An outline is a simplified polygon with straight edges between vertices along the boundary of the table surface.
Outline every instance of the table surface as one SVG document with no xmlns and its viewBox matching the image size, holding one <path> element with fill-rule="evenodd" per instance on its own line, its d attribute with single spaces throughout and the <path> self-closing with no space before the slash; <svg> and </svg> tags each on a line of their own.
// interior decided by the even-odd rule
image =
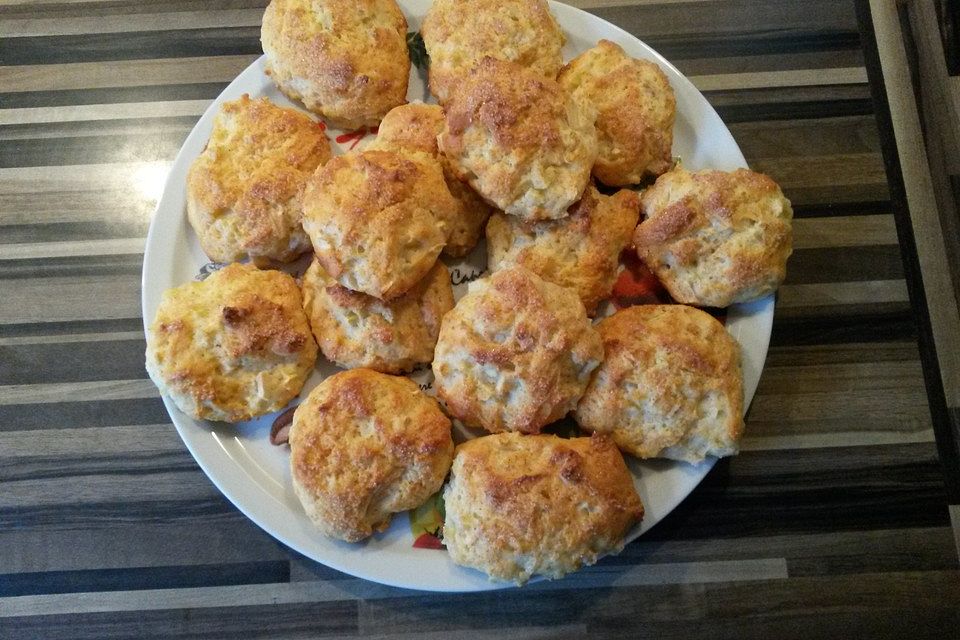
<svg viewBox="0 0 960 640">
<path fill-rule="evenodd" d="M 0 430 L 0 638 L 300 637 L 335 636 L 444 638 L 514 637 L 686 637 L 702 628 L 715 638 L 872 636 L 941 638 L 960 623 L 960 572 L 943 467 L 939 462 L 895 221 L 898 202 L 885 165 L 870 37 L 852 2 L 621 0 L 575 2 L 644 39 L 692 79 L 724 118 L 753 168 L 773 175 L 795 205 L 795 251 L 778 298 L 772 344 L 739 457 L 721 461 L 679 509 L 622 553 L 562 581 L 482 594 L 439 595 L 388 588 L 346 576 L 295 554 L 256 527 L 223 498 L 185 450 L 144 370 L 139 280 L 144 239 L 163 178 L 181 143 L 209 102 L 258 54 L 262 0 L 183 0 L 143 3 L 126 0 L 3 0 L 0 4 Z"/>
</svg>

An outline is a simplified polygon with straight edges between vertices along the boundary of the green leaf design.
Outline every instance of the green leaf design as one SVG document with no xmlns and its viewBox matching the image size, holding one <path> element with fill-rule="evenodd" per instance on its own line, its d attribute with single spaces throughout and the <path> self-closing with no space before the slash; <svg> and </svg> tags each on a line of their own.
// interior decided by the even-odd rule
<svg viewBox="0 0 960 640">
<path fill-rule="evenodd" d="M 420 32 L 408 32 L 406 38 L 410 58 L 412 63 L 418 68 L 426 70 L 429 65 L 429 57 L 427 53 L 423 39 Z"/>
<path fill-rule="evenodd" d="M 415 539 L 424 534 L 432 535 L 442 540 L 442 532 L 445 513 L 445 507 L 441 490 L 432 496 L 424 503 L 415 509 L 409 511 L 410 524 L 412 533 Z"/>
</svg>

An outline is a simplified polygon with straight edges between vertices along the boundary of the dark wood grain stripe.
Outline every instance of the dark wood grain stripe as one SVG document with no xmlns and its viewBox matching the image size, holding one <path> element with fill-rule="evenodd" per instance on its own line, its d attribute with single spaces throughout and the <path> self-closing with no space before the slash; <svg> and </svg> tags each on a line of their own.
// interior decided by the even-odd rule
<svg viewBox="0 0 960 640">
<path fill-rule="evenodd" d="M 771 345 L 776 346 L 812 346 L 854 342 L 861 343 L 880 343 L 896 340 L 916 340 L 916 329 L 910 309 L 901 306 L 886 313 L 859 313 L 856 317 L 838 316 L 813 317 L 777 316 L 774 321 L 774 331 L 771 337 Z"/>
<path fill-rule="evenodd" d="M 874 154 L 878 165 L 882 164 L 874 117 L 870 114 L 865 116 L 837 117 L 825 117 L 786 121 L 763 121 L 731 124 L 728 128 L 737 140 L 745 156 L 755 158 L 788 156 L 792 158 L 822 157 L 835 155 Z"/>
<path fill-rule="evenodd" d="M 159 398 L 134 398 L 130 399 L 91 400 L 71 402 L 57 402 L 33 404 L 0 404 L 0 431 L 21 431 L 71 429 L 120 425 L 149 425 L 169 423 L 169 417 Z"/>
<path fill-rule="evenodd" d="M 212 82 L 189 84 L 171 84 L 140 86 L 125 86 L 94 89 L 5 92 L 0 86 L 0 109 L 51 107 L 58 106 L 116 104 L 178 100 L 212 100 L 218 96 L 226 86 L 228 82 Z"/>
<path fill-rule="evenodd" d="M 178 521 L 201 527 L 208 518 L 227 518 L 236 512 L 236 508 L 218 493 L 203 499 L 164 499 L 158 500 L 114 499 L 76 505 L 67 503 L 38 506 L 0 508 L 0 532 L 9 530 L 28 529 L 42 530 L 51 528 L 66 527 L 82 530 L 87 527 L 96 527 L 119 521 L 165 522 Z"/>
<path fill-rule="evenodd" d="M 142 270 L 142 254 L 136 253 L 125 255 L 108 255 L 76 256 L 14 260 L 0 260 L 0 280 L 10 280 L 26 278 L 43 278 L 97 276 L 138 275 Z"/>
<path fill-rule="evenodd" d="M 905 289 L 902 285 L 895 294 L 896 299 L 892 301 L 874 302 L 866 302 L 858 300 L 852 302 L 848 300 L 832 303 L 820 301 L 808 304 L 794 302 L 793 306 L 780 306 L 778 312 L 784 322 L 817 322 L 826 316 L 832 316 L 843 322 L 856 322 L 858 317 L 908 317 L 912 319 L 911 310 Z M 888 280 L 886 284 L 891 284 Z"/>
<path fill-rule="evenodd" d="M 876 201 L 859 201 L 816 203 L 793 203 L 794 216 L 798 218 L 811 218 L 841 216 L 874 215 L 880 213 L 890 214 L 891 206 L 889 200 L 878 200 Z"/>
<path fill-rule="evenodd" d="M 64 241 L 65 237 L 77 242 L 105 239 L 130 238 L 145 238 L 149 227 L 149 222 L 141 218 L 128 220 L 95 220 L 72 222 L 60 222 L 44 224 L 22 224 L 0 225 L 0 244 L 23 244 Z M 4 255 L 0 248 L 0 256 Z"/>
<path fill-rule="evenodd" d="M 810 249 L 796 249 L 790 259 L 786 284 L 802 284 L 837 281 L 848 282 L 901 279 L 903 275 L 899 246 L 895 245 L 882 245 L 878 246 L 836 247 Z"/>
<path fill-rule="evenodd" d="M 72 458 L 63 454 L 51 455 L 25 455 L 14 463 L 8 464 L 0 473 L 0 480 L 10 483 L 19 482 L 33 483 L 61 478 L 82 477 L 93 475 L 114 475 L 120 478 L 131 478 L 155 473 L 155 469 L 160 467 L 174 473 L 194 470 L 192 458 L 178 450 L 174 452 L 154 452 L 123 456 L 84 452 L 84 456 Z M 170 428 L 165 424 L 163 428 Z"/>
<path fill-rule="evenodd" d="M 950 526 L 939 464 L 931 456 L 934 450 L 931 442 L 887 447 L 882 446 L 805 449 L 789 451 L 744 452 L 734 460 L 722 460 L 698 488 L 682 505 L 647 534 L 647 540 L 763 536 L 799 533 L 925 526 Z M 22 495 L 25 504 L 18 509 L 0 508 L 0 528 L 43 526 L 54 521 L 73 526 L 106 521 L 128 511 L 129 517 L 184 518 L 229 510 L 199 470 L 192 469 L 188 456 L 182 457 L 184 466 L 162 476 L 146 472 L 129 475 L 102 475 L 92 462 L 85 472 L 83 459 L 69 463 L 76 472 L 54 479 L 8 483 L 8 492 L 15 492 L 0 502 Z M 89 496 L 78 502 L 68 478 L 83 477 L 87 485 L 108 491 L 100 498 Z M 180 487 L 180 495 L 196 494 L 192 499 L 165 500 L 161 478 Z M 119 503 L 110 499 L 148 489 L 155 496 L 148 500 L 125 499 Z"/>
<path fill-rule="evenodd" d="M 38 2 L 12 2 L 0 5 L 0 16 L 7 19 L 45 18 L 52 19 L 87 18 L 125 16 L 137 18 L 145 14 L 147 20 L 169 13 L 192 12 L 209 12 L 212 8 L 209 2 L 202 0 L 173 0 L 162 3 L 142 3 L 137 0 L 53 0 L 46 1 L 42 0 Z M 261 10 L 267 5 L 267 0 L 230 0 L 228 4 L 230 9 L 240 9 L 249 8 Z"/>
<path fill-rule="evenodd" d="M 210 517 L 203 521 L 175 520 L 164 522 L 145 522 L 133 519 L 77 529 L 61 528 L 39 529 L 12 529 L 0 533 L 0 543 L 7 552 L 0 556 L 0 573 L 60 571 L 182 565 L 188 572 L 191 565 L 239 564 L 267 561 L 286 561 L 294 568 L 301 560 L 300 556 L 288 550 L 237 511 L 227 517 Z M 317 570 L 314 579 L 342 579 L 345 575 L 312 562 L 327 573 Z M 70 554 L 49 554 L 49 548 L 70 548 Z M 105 556 L 102 549 L 110 549 L 110 554 Z M 171 433 L 171 439 L 176 440 L 177 436 Z"/>
<path fill-rule="evenodd" d="M 105 62 L 117 60 L 176 58 L 231 55 L 260 55 L 259 28 L 244 27 L 195 30 L 156 31 L 39 37 L 22 37 L 4 38 L 0 43 L 0 65 L 22 65 L 91 62 Z"/>
<path fill-rule="evenodd" d="M 727 123 L 754 122 L 768 120 L 809 119 L 821 118 L 825 116 L 834 117 L 868 115 L 874 111 L 869 99 L 834 101 L 822 101 L 816 100 L 770 103 L 758 103 L 740 102 L 736 104 L 723 105 L 709 92 L 707 96 L 711 100 L 722 119 Z"/>
<path fill-rule="evenodd" d="M 782 85 L 732 89 L 712 89 L 702 92 L 715 107 L 735 106 L 742 103 L 753 105 L 775 105 L 785 103 L 821 102 L 828 107 L 821 113 L 816 117 L 831 117 L 830 105 L 835 105 L 853 101 L 858 102 L 871 100 L 869 86 L 863 83 L 845 84 L 808 84 L 804 86 L 792 86 L 788 83 Z"/>
<path fill-rule="evenodd" d="M 934 569 L 957 569 L 956 553 L 951 553 L 952 535 L 949 526 L 923 528 L 879 529 L 841 532 L 790 534 L 758 537 L 749 539 L 707 540 L 677 540 L 651 542 L 640 540 L 628 546 L 621 555 L 603 560 L 609 564 L 621 563 L 626 564 L 656 562 L 663 563 L 720 558 L 737 560 L 755 557 L 759 552 L 786 559 L 790 575 L 831 575 L 834 565 L 844 573 L 870 573 L 883 571 L 884 564 L 915 562 L 914 568 Z"/>
<path fill-rule="evenodd" d="M 4 325 L 2 330 L 4 337 L 51 336 L 94 333 L 92 332 L 107 333 L 141 331 L 143 326 L 141 317 L 131 317 L 129 318 L 99 319 L 61 322 L 9 323 Z"/>
<path fill-rule="evenodd" d="M 741 537 L 795 533 L 923 526 L 944 526 L 949 522 L 941 473 L 931 442 L 887 447 L 854 447 L 786 451 L 746 452 L 732 460 L 722 460 L 690 497 L 646 535 L 652 540 L 726 536 Z"/>
<path fill-rule="evenodd" d="M 134 379 L 147 376 L 143 364 L 145 342 L 142 338 L 134 340 L 89 342 L 81 343 L 17 345 L 13 346 L 0 346 L 3 357 L 0 361 L 0 385 L 99 380 Z"/>
<path fill-rule="evenodd" d="M 621 6 L 587 7 L 591 12 L 626 29 L 641 38 L 651 39 L 661 34 L 712 34 L 717 41 L 746 32 L 766 30 L 781 33 L 785 39 L 794 34 L 801 35 L 812 31 L 829 34 L 838 31 L 857 31 L 856 16 L 850 3 L 817 0 L 801 6 L 793 4 L 775 5 L 759 2 L 733 2 L 719 10 L 713 2 L 706 0 L 699 2 L 657 3 L 615 3 Z M 762 30 L 750 25 L 763 25 Z"/>
<path fill-rule="evenodd" d="M 241 636 L 252 639 L 280 637 L 287 638 L 341 637 L 346 634 L 355 635 L 358 630 L 358 603 L 344 601 L 330 602 L 253 606 L 240 609 L 228 607 L 118 613 L 103 613 L 0 619 L 0 632 L 12 640 L 20 638 L 37 638 L 39 634 L 48 639 L 97 640 L 131 637 L 144 639 L 198 636 L 226 638 Z"/>
<path fill-rule="evenodd" d="M 290 571 L 289 564 L 281 560 L 232 564 L 149 567 L 135 567 L 119 569 L 99 569 L 75 571 L 55 571 L 0 574 L 0 597 L 61 593 L 126 591 L 140 589 L 163 589 L 273 583 L 289 581 Z"/>
</svg>

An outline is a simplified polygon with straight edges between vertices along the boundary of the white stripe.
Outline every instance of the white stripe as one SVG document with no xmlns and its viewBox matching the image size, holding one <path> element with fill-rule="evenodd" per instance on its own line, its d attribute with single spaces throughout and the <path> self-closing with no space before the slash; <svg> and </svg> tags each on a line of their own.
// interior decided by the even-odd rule
<svg viewBox="0 0 960 640">
<path fill-rule="evenodd" d="M 858 84 L 864 84 L 868 81 L 865 66 L 808 70 L 781 70 L 765 72 L 753 72 L 734 74 L 721 74 L 702 76 L 690 76 L 689 78 L 700 91 L 735 90 L 766 88 Z"/>
<path fill-rule="evenodd" d="M 959 559 L 960 557 L 960 505 L 949 505 L 948 509 L 952 526 L 956 546 Z"/>
<path fill-rule="evenodd" d="M 258 58 L 258 54 L 203 57 L 150 59 L 35 65 L 20 65 L 0 66 L 0 86 L 6 92 L 95 89 L 133 86 L 154 86 L 189 83 L 229 82 L 251 63 Z"/>
<path fill-rule="evenodd" d="M 28 345 L 37 344 L 58 344 L 113 341 L 144 339 L 144 331 L 126 331 L 124 332 L 113 332 L 51 335 L 6 337 L 0 336 L 0 346 Z"/>
<path fill-rule="evenodd" d="M 155 454 L 165 452 L 184 453 L 184 446 L 172 425 L 165 423 L 126 426 L 88 427 L 78 424 L 72 429 L 42 429 L 23 431 L 0 431 L 0 450 L 5 458 L 15 460 L 22 459 L 22 464 L 29 465 L 28 457 L 39 456 L 46 458 L 59 457 L 85 457 L 89 455 L 113 455 L 123 458 L 128 457 L 132 451 Z"/>
<path fill-rule="evenodd" d="M 149 14 L 136 13 L 110 15 L 109 18 L 93 17 L 14 19 L 0 22 L 0 31 L 7 37 L 21 37 L 52 36 L 133 32 L 144 32 L 168 30 L 189 30 L 232 27 L 260 26 L 264 9 L 240 9 L 238 10 L 176 12 Z"/>
<path fill-rule="evenodd" d="M 889 214 L 806 218 L 794 218 L 793 223 L 793 249 L 889 245 L 898 244 L 894 217 Z"/>
<path fill-rule="evenodd" d="M 906 283 L 902 280 L 880 280 L 876 281 L 852 282 L 782 285 L 777 293 L 777 308 L 817 306 L 849 304 L 865 304 L 891 302 L 908 302 Z"/>
<path fill-rule="evenodd" d="M 213 100 L 184 100 L 182 101 L 145 102 L 79 105 L 25 108 L 0 109 L 0 125 L 14 125 L 124 119 L 137 119 L 201 115 Z"/>
<path fill-rule="evenodd" d="M 124 255 L 139 254 L 143 252 L 146 238 L 122 238 L 117 239 L 78 241 L 0 244 L 0 259 L 14 260 L 21 259 L 54 258 L 84 256 Z"/>
<path fill-rule="evenodd" d="M 141 315 L 140 278 L 123 272 L 115 274 L 72 276 L 35 277 L 0 279 L 0 325 L 37 322 L 47 323 L 85 320 L 126 319 L 137 318 Z"/>
<path fill-rule="evenodd" d="M 457 629 L 454 634 L 449 630 L 425 632 L 417 630 L 408 632 L 371 635 L 363 634 L 363 640 L 393 640 L 409 638 L 417 640 L 448 640 L 454 636 L 458 640 L 480 640 L 487 639 L 502 640 L 505 634 L 503 629 L 494 628 L 469 630 Z M 589 636 L 586 623 L 551 626 L 533 626 L 513 627 L 509 628 L 509 640 L 555 640 L 567 638 L 580 640 Z"/>
<path fill-rule="evenodd" d="M 603 565 L 586 568 L 567 580 L 542 582 L 528 586 L 529 590 L 556 590 L 590 588 L 602 588 L 647 585 L 674 584 L 689 584 L 784 579 L 788 578 L 787 566 L 785 558 L 770 558 L 721 561 L 683 562 L 678 563 L 633 565 L 628 567 Z"/>
<path fill-rule="evenodd" d="M 295 603 L 422 596 L 424 592 L 392 588 L 359 579 L 215 587 L 25 596 L 0 599 L 0 617 L 49 615 L 103 612 L 162 610 L 189 608 L 271 605 Z M 679 584 L 783 579 L 787 578 L 786 560 L 782 558 L 639 565 L 632 566 L 592 567 L 559 581 L 537 583 L 524 587 L 524 591 L 563 590 L 658 584 Z"/>
<path fill-rule="evenodd" d="M 155 182 L 164 178 L 173 162 L 155 161 L 148 162 L 111 163 L 75 165 L 0 168 L 0 194 L 36 193 L 46 191 L 101 191 L 105 189 L 129 190 L 135 193 L 143 191 L 145 187 L 144 182 L 150 181 L 149 187 L 154 188 Z M 0 212 L 1 217 L 7 212 Z"/>
<path fill-rule="evenodd" d="M 103 381 L 0 386 L 0 405 L 19 404 L 39 404 L 57 402 L 151 398 L 159 396 L 159 392 L 150 379 L 133 380 Z"/>
<path fill-rule="evenodd" d="M 748 437 L 744 437 L 741 442 L 741 451 L 755 451 L 822 448 L 921 443 L 935 442 L 933 429 L 903 432 L 887 431 L 860 431 Z M 746 427 L 749 433 L 749 420 Z"/>
</svg>

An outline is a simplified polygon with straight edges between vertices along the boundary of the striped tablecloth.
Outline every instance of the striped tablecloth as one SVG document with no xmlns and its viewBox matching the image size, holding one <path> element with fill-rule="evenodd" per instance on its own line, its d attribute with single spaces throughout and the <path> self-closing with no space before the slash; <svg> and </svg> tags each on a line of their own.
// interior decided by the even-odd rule
<svg viewBox="0 0 960 640">
<path fill-rule="evenodd" d="M 960 626 L 960 573 L 944 469 L 939 461 L 907 283 L 896 229 L 898 157 L 887 145 L 889 121 L 868 12 L 850 1 L 768 2 L 761 0 L 590 0 L 573 3 L 627 29 L 665 55 L 702 90 L 729 126 L 752 167 L 778 179 L 796 209 L 795 252 L 778 299 L 772 344 L 739 457 L 722 461 L 679 509 L 621 554 L 559 582 L 479 595 L 438 595 L 399 590 L 354 579 L 296 555 L 257 528 L 222 497 L 182 446 L 144 369 L 139 296 L 143 244 L 162 178 L 185 137 L 209 102 L 258 55 L 262 0 L 0 0 L 0 638 L 304 637 L 335 636 L 435 638 L 646 637 L 949 637 Z"/>
</svg>

